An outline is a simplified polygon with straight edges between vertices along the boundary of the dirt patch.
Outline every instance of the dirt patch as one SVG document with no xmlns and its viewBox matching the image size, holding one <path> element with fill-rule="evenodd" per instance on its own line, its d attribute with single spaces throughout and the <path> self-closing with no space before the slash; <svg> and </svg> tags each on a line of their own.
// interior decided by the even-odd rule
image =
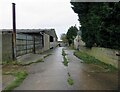
<svg viewBox="0 0 120 92">
<path fill-rule="evenodd" d="M 2 75 L 2 89 L 5 89 L 6 85 L 8 85 L 16 78 L 12 75 Z"/>
<path fill-rule="evenodd" d="M 15 76 L 11 75 L 11 73 L 16 73 L 27 69 L 26 68 L 25 66 L 11 65 L 4 65 L 2 68 L 2 89 L 3 89 L 8 85 L 14 80 L 15 80 Z"/>
<path fill-rule="evenodd" d="M 13 73 L 18 72 L 22 70 L 26 70 L 26 67 L 24 66 L 12 65 L 6 65 L 2 67 L 2 73 L 5 74 L 3 73 L 15 72 Z"/>
</svg>

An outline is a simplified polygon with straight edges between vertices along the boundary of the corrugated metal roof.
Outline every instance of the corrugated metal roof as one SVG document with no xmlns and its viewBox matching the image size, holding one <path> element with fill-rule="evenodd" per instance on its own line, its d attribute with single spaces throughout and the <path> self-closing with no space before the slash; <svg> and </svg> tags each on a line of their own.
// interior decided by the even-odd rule
<svg viewBox="0 0 120 92">
<path fill-rule="evenodd" d="M 16 32 L 19 33 L 38 33 L 44 30 L 42 29 L 17 29 Z"/>
<path fill-rule="evenodd" d="M 5 32 L 9 31 L 12 31 L 12 29 L 0 29 L 0 31 L 7 31 Z"/>
<path fill-rule="evenodd" d="M 58 38 L 56 34 L 55 29 L 52 29 L 48 30 L 43 31 L 47 34 L 56 38 Z"/>
<path fill-rule="evenodd" d="M 34 33 L 38 33 L 43 32 L 49 35 L 57 38 L 57 36 L 55 30 L 56 29 L 16 29 L 16 33 L 32 33 L 30 34 Z M 12 33 L 12 29 L 1 29 L 0 31 L 6 31 L 4 32 L 11 31 Z"/>
</svg>

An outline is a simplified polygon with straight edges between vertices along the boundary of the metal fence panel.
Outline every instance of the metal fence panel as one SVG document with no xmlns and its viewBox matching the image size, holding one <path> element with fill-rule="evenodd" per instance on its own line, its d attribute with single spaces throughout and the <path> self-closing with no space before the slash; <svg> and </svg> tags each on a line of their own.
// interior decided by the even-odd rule
<svg viewBox="0 0 120 92">
<path fill-rule="evenodd" d="M 16 37 L 16 44 L 17 52 L 16 50 L 17 54 L 16 56 L 18 56 L 32 52 L 33 48 L 33 39 L 32 35 L 22 34 L 17 34 Z"/>
<path fill-rule="evenodd" d="M 34 39 L 33 35 L 23 34 L 17 33 L 16 36 L 16 53 L 17 55 L 15 56 L 21 56 L 21 55 L 33 52 L 33 49 L 38 50 L 42 49 L 44 45 L 43 44 L 43 35 L 35 35 L 35 41 L 34 43 Z"/>
</svg>

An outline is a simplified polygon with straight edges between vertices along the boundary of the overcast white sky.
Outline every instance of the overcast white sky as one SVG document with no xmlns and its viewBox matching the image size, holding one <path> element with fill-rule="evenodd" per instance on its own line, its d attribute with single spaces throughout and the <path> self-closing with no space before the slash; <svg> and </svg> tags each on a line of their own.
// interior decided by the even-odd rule
<svg viewBox="0 0 120 92">
<path fill-rule="evenodd" d="M 17 25 L 16 23 L 17 29 L 36 29 L 42 29 L 47 28 L 45 29 L 53 28 L 55 29 L 58 37 L 63 33 L 66 33 L 69 27 L 75 25 L 79 26 L 78 18 L 77 14 L 75 14 L 71 7 L 70 0 L 0 0 L 0 25 L 1 29 L 11 29 L 12 27 L 12 4 L 10 3 L 16 3 L 16 19 Z"/>
</svg>

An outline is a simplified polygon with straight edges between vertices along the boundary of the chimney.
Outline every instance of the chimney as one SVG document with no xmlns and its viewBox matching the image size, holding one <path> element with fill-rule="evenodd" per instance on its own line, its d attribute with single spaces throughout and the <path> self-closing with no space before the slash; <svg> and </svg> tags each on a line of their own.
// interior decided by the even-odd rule
<svg viewBox="0 0 120 92">
<path fill-rule="evenodd" d="M 15 3 L 12 3 L 12 11 L 13 23 L 13 60 L 16 60 L 16 16 L 15 7 Z"/>
</svg>

